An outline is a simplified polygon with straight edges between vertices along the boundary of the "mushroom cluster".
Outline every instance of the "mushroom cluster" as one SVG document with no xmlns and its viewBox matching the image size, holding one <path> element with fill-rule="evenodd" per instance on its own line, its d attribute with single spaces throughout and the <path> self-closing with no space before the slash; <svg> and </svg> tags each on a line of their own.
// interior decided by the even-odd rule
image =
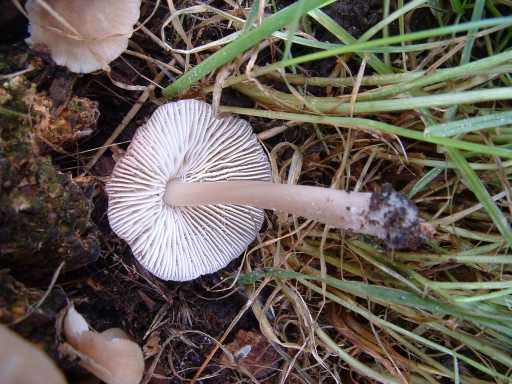
<svg viewBox="0 0 512 384">
<path fill-rule="evenodd" d="M 53 59 L 57 64 L 68 67 L 72 72 L 87 73 L 100 69 L 108 70 L 108 64 L 120 55 L 128 47 L 128 40 L 133 32 L 133 27 L 140 15 L 141 0 L 41 0 L 28 0 L 25 6 L 30 23 L 29 28 L 30 36 L 28 41 L 31 45 L 42 44 L 48 48 Z"/>
<path fill-rule="evenodd" d="M 428 237 L 429 232 L 420 219 L 416 207 L 402 195 L 388 187 L 379 192 L 349 192 L 320 187 L 271 183 L 270 164 L 249 123 L 236 117 L 217 118 L 209 104 L 195 100 L 183 100 L 160 106 L 145 125 L 139 128 L 125 155 L 116 165 L 106 188 L 109 196 L 108 217 L 112 228 L 116 234 L 128 242 L 135 256 L 144 267 L 157 276 L 166 280 L 185 281 L 219 270 L 241 254 L 255 238 L 263 222 L 264 209 L 276 210 L 315 220 L 337 228 L 374 236 L 385 241 L 390 247 L 399 248 L 417 244 Z"/>
</svg>

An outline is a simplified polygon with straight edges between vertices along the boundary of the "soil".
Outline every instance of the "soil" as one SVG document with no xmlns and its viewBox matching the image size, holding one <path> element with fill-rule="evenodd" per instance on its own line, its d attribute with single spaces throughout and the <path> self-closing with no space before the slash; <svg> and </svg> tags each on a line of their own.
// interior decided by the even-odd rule
<svg viewBox="0 0 512 384">
<path fill-rule="evenodd" d="M 339 0 L 321 9 L 326 13 L 354 37 L 358 38 L 367 30 L 382 19 L 382 0 L 371 0 L 367 1 L 363 0 Z M 338 42 L 337 38 L 326 31 L 322 29 L 318 37 L 321 40 L 334 42 Z M 276 2 L 279 10 L 295 2 L 294 0 L 280 0 Z"/>
<path fill-rule="evenodd" d="M 19 43 L 22 39 L 28 35 L 27 30 L 28 23 L 26 19 L 16 8 L 10 0 L 0 0 L 0 8 L 2 11 L 0 14 L 0 26 L 2 26 L 2 32 L 0 35 L 0 46 L 4 46 Z"/>
<path fill-rule="evenodd" d="M 355 38 L 359 38 L 362 34 L 382 19 L 382 0 L 372 0 L 368 1 L 362 0 L 339 0 L 321 9 Z M 336 64 L 336 58 L 330 58 L 310 63 L 303 64 L 303 67 L 308 70 L 311 76 L 317 76 L 326 77 L 330 75 Z M 321 41 L 336 43 L 340 43 L 339 39 L 321 26 L 315 26 L 313 31 L 317 39 Z M 315 52 L 308 48 L 295 46 L 292 51 L 294 56 Z M 353 73 L 357 73 L 358 65 L 356 61 L 347 60 L 347 64 Z M 290 0 L 281 0 L 277 2 L 278 9 L 295 2 Z M 391 1 L 391 11 L 394 6 L 394 1 Z M 316 91 L 312 90 L 313 95 Z M 369 74 L 372 71 L 367 70 Z"/>
<path fill-rule="evenodd" d="M 355 38 L 359 38 L 362 34 L 382 19 L 382 0 L 356 1 L 342 0 L 344 1 L 337 1 L 322 10 L 327 14 Z M 319 35 L 322 40 L 334 42 L 338 42 L 337 38 L 326 31 Z"/>
</svg>

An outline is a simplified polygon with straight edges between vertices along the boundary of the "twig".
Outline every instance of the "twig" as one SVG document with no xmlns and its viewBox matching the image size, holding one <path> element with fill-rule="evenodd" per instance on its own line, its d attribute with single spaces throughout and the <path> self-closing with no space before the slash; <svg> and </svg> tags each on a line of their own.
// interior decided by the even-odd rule
<svg viewBox="0 0 512 384">
<path fill-rule="evenodd" d="M 25 320 L 33 314 L 43 303 L 47 298 L 52 290 L 65 263 L 66 262 L 62 261 L 54 273 L 47 289 L 43 295 L 35 305 L 33 306 L 21 317 L 8 324 L 9 326 L 13 326 L 20 323 Z"/>
<path fill-rule="evenodd" d="M 200 367 L 195 374 L 190 384 L 196 384 L 197 380 L 199 379 L 201 374 L 220 347 L 231 331 L 246 311 L 250 309 L 254 301 L 258 296 L 262 290 L 271 279 L 267 277 L 256 290 L 253 294 L 248 300 L 244 306 L 230 324 L 215 346 L 210 352 Z"/>
<path fill-rule="evenodd" d="M 158 83 L 164 78 L 164 74 L 165 73 L 161 72 L 153 79 L 153 83 L 149 84 L 137 100 L 111 135 L 86 166 L 82 176 L 88 173 L 105 152 L 108 148 L 117 138 L 122 132 L 137 113 L 148 98 L 151 93 L 156 87 L 154 83 Z"/>
</svg>

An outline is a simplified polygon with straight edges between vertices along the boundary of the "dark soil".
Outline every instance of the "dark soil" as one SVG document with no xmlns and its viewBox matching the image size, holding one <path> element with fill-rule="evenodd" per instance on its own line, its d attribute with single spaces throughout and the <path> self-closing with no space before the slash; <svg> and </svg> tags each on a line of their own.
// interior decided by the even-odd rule
<svg viewBox="0 0 512 384">
<path fill-rule="evenodd" d="M 26 37 L 28 36 L 27 30 L 28 24 L 27 20 L 16 8 L 11 0 L 0 0 L 0 8 L 3 12 L 0 12 L 0 25 L 2 29 L 2 33 L 0 35 L 0 46 L 9 45 L 18 43 Z"/>
<path fill-rule="evenodd" d="M 343 0 L 341 1 L 337 1 L 322 10 L 351 34 L 354 38 L 358 38 L 366 31 L 382 19 L 382 0 L 356 1 Z M 321 41 L 322 40 L 334 42 L 338 42 L 337 38 L 326 31 L 320 34 Z"/>
</svg>

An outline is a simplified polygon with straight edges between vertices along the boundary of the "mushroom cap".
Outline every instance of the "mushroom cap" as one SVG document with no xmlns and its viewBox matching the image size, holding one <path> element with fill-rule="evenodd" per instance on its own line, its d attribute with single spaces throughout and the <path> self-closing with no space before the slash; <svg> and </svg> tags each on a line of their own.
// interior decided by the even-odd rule
<svg viewBox="0 0 512 384">
<path fill-rule="evenodd" d="M 31 35 L 27 42 L 33 44 L 43 44 L 47 46 L 54 61 L 59 65 L 68 67 L 72 72 L 85 73 L 107 68 L 109 63 L 119 56 L 128 47 L 128 40 L 132 34 L 134 24 L 139 20 L 141 0 L 45 0 L 52 10 L 60 16 L 80 34 L 81 38 L 72 30 L 47 11 L 38 0 L 27 0 L 26 8 L 30 22 L 29 29 Z"/>
<path fill-rule="evenodd" d="M 144 358 L 142 350 L 139 345 L 129 339 L 128 335 L 122 330 L 118 328 L 112 328 L 100 333 L 90 330 L 88 324 L 83 316 L 77 312 L 72 304 L 67 310 L 64 320 L 63 329 L 66 340 L 74 349 L 65 347 L 60 350 L 71 356 L 80 358 L 79 364 L 107 384 L 139 384 L 144 372 Z"/>
<path fill-rule="evenodd" d="M 192 207 L 176 207 L 167 205 L 163 200 L 167 183 L 171 180 L 187 182 L 206 182 L 236 180 L 248 180 L 271 181 L 270 164 L 249 123 L 235 117 L 217 118 L 211 106 L 203 102 L 194 100 L 184 100 L 159 106 L 145 125 L 139 128 L 123 158 L 117 162 L 106 188 L 109 198 L 108 215 L 111 227 L 117 235 L 127 241 L 139 262 L 153 274 L 165 280 L 184 281 L 217 271 L 239 256 L 255 238 L 263 222 L 264 214 L 262 209 L 252 207 L 223 204 Z"/>
<path fill-rule="evenodd" d="M 48 383 L 59 384 L 66 384 L 64 376 L 53 361 L 41 350 L 5 326 L 0 323 L 0 383 L 5 384 L 27 383 L 38 384 L 44 384 Z"/>
</svg>

